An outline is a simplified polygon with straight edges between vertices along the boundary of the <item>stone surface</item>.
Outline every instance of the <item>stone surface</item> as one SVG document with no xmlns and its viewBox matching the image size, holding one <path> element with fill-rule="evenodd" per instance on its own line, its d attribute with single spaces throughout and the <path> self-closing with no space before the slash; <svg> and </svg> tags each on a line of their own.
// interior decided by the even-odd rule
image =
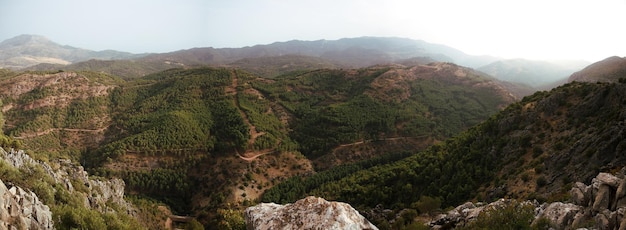
<svg viewBox="0 0 626 230">
<path fill-rule="evenodd" d="M 468 202 L 453 209 L 449 211 L 445 214 L 440 215 L 428 224 L 431 228 L 438 229 L 438 228 L 455 227 L 460 227 L 465 226 L 476 219 L 484 210 L 488 210 L 493 209 L 497 207 L 504 207 L 511 204 L 515 202 L 514 200 L 504 199 L 499 200 L 488 204 L 478 203 L 474 203 Z M 529 204 L 538 207 L 540 204 L 528 201 L 525 201 L 521 204 L 525 205 Z"/>
<path fill-rule="evenodd" d="M 577 205 L 587 205 L 588 203 L 587 197 L 585 193 L 586 190 L 585 185 L 579 182 L 577 182 L 572 188 L 570 191 L 571 198 L 573 203 Z M 579 185 L 582 184 L 582 186 Z"/>
<path fill-rule="evenodd" d="M 575 229 L 581 226 L 587 226 L 592 223 L 594 224 L 593 229 L 619 229 L 626 230 L 626 180 L 624 175 L 615 176 L 608 173 L 599 173 L 592 181 L 591 185 L 586 185 L 580 182 L 575 183 L 570 191 L 571 199 L 571 203 L 553 202 L 555 203 L 545 203 L 540 205 L 536 202 L 524 201 L 535 206 L 535 212 L 534 223 L 541 218 L 549 220 L 555 229 Z M 428 224 L 434 229 L 445 229 L 450 226 L 454 227 L 465 226 L 476 218 L 487 207 L 497 205 L 506 205 L 507 200 L 502 199 L 486 205 L 481 204 L 465 203 L 446 213 L 438 216 Z M 626 173 L 626 167 L 621 171 Z"/>
<path fill-rule="evenodd" d="M 38 197 L 34 193 L 24 191 L 22 188 L 14 186 L 7 187 L 1 179 L 0 182 L 0 229 L 33 229 L 37 230 L 42 229 L 54 229 L 52 218 L 52 214 L 48 206 L 39 201 Z"/>
<path fill-rule="evenodd" d="M 597 174 L 596 178 L 601 184 L 605 184 L 610 186 L 614 188 L 617 188 L 621 182 L 622 181 L 620 178 L 609 173 L 602 173 L 604 172 Z"/>
<path fill-rule="evenodd" d="M 582 207 L 571 203 L 554 202 L 549 204 L 542 211 L 541 209 L 537 217 L 538 218 L 545 218 L 549 220 L 558 226 L 570 226 L 574 222 L 576 214 L 582 209 Z"/>
<path fill-rule="evenodd" d="M 595 194 L 594 202 L 592 208 L 593 212 L 599 212 L 609 208 L 610 200 L 611 188 L 609 185 L 605 184 L 601 184 L 596 195 Z"/>
<path fill-rule="evenodd" d="M 621 182 L 618 187 L 615 194 L 615 201 L 613 205 L 612 203 L 612 209 L 618 209 L 624 207 L 626 207 L 626 182 L 625 184 L 626 178 L 625 178 L 621 180 Z"/>
<path fill-rule="evenodd" d="M 379 229 L 373 225 L 348 204 L 340 202 L 330 202 L 320 198 L 310 196 L 291 204 L 282 205 L 271 203 L 264 203 L 245 209 L 245 216 L 247 229 L 257 229 L 261 230 L 270 229 L 369 229 Z"/>
<path fill-rule="evenodd" d="M 82 166 L 73 164 L 70 160 L 64 159 L 59 159 L 53 160 L 49 163 L 37 161 L 33 160 L 30 156 L 22 151 L 18 151 L 12 150 L 7 152 L 0 148 L 0 157 L 10 165 L 16 168 L 28 167 L 30 165 L 40 166 L 55 182 L 63 185 L 72 195 L 83 197 L 85 207 L 93 208 L 101 212 L 106 212 L 109 210 L 108 205 L 110 203 L 118 205 L 126 209 L 131 214 L 135 213 L 135 208 L 129 203 L 124 200 L 124 191 L 125 185 L 124 181 L 120 179 L 102 180 L 89 178 L 89 176 Z M 76 192 L 77 187 L 87 188 Z"/>
<path fill-rule="evenodd" d="M 133 205 L 124 200 L 124 192 L 125 184 L 123 180 L 119 179 L 103 180 L 90 178 L 87 172 L 80 166 L 73 164 L 70 160 L 62 159 L 51 160 L 49 163 L 34 160 L 27 154 L 22 151 L 18 151 L 12 150 L 7 152 L 0 147 L 0 161 L 5 161 L 8 165 L 18 169 L 28 167 L 39 167 L 54 180 L 54 183 L 60 184 L 66 188 L 72 196 L 79 196 L 84 202 L 84 206 L 103 213 L 113 210 L 110 205 L 116 205 L 126 210 L 132 216 L 136 215 L 136 210 Z M 21 188 L 13 186 L 0 186 L 0 224 L 0 229 L 7 229 L 9 224 L 18 221 L 21 224 L 26 224 L 24 229 L 49 229 L 47 228 L 38 228 L 39 225 L 52 227 L 49 208 L 41 203 L 37 195 L 30 191 L 26 191 Z M 1 221 L 8 218 L 11 219 L 11 223 Z M 6 198 L 9 196 L 17 198 L 14 199 Z M 15 213 L 22 213 L 18 215 Z"/>
</svg>

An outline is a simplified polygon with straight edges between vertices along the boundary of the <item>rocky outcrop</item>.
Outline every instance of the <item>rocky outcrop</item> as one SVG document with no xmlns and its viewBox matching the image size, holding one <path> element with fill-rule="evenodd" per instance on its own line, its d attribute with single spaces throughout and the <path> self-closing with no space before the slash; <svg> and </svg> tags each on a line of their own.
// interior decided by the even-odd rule
<svg viewBox="0 0 626 230">
<path fill-rule="evenodd" d="M 90 178 L 87 172 L 81 166 L 73 164 L 70 160 L 62 159 L 52 160 L 48 163 L 34 160 L 23 151 L 10 150 L 9 153 L 0 147 L 0 158 L 10 165 L 18 169 L 26 167 L 39 167 L 54 180 L 54 182 L 63 186 L 74 196 L 79 196 L 83 198 L 85 207 L 97 210 L 104 213 L 113 210 L 108 206 L 111 204 L 117 205 L 127 210 L 129 214 L 134 215 L 135 209 L 132 205 L 124 200 L 124 192 L 125 184 L 123 180 L 117 179 L 105 180 Z"/>
<path fill-rule="evenodd" d="M 626 211 L 626 175 L 625 177 L 626 167 L 621 172 L 616 175 L 605 173 L 599 173 L 592 181 L 590 185 L 586 185 L 580 182 L 575 183 L 570 191 L 571 199 L 571 203 L 565 203 L 559 202 L 539 204 L 538 202 L 524 201 L 524 205 L 533 205 L 535 209 L 534 224 L 542 219 L 547 220 L 557 229 L 574 229 L 582 227 L 592 227 L 595 229 L 615 229 L 626 230 L 626 218 L 624 218 Z M 467 202 L 444 214 L 439 215 L 436 219 L 428 224 L 434 228 L 463 226 L 477 218 L 480 213 L 489 208 L 495 206 L 504 206 L 513 201 L 502 199 L 489 204 Z"/>
<path fill-rule="evenodd" d="M 468 202 L 457 207 L 447 212 L 436 217 L 435 220 L 429 223 L 430 226 L 435 229 L 439 229 L 449 227 L 458 227 L 465 226 L 469 223 L 475 220 L 480 214 L 482 212 L 486 210 L 491 210 L 496 208 L 505 207 L 512 204 L 515 200 L 502 199 L 488 204 L 479 202 L 477 203 Z M 529 205 L 538 206 L 538 203 L 534 202 L 526 201 L 520 205 Z"/>
<path fill-rule="evenodd" d="M 52 214 L 48 206 L 42 203 L 37 196 L 37 195 L 32 192 L 28 192 L 19 187 L 10 185 L 8 186 L 0 179 L 0 229 L 32 229 L 36 230 L 43 229 L 54 229 L 52 218 Z"/>
<path fill-rule="evenodd" d="M 257 229 L 261 230 L 270 229 L 366 229 L 379 229 L 373 225 L 348 204 L 340 202 L 330 202 L 320 198 L 310 196 L 300 200 L 292 204 L 281 205 L 272 203 L 263 203 L 246 209 L 245 212 L 246 225 L 248 230 Z"/>
</svg>

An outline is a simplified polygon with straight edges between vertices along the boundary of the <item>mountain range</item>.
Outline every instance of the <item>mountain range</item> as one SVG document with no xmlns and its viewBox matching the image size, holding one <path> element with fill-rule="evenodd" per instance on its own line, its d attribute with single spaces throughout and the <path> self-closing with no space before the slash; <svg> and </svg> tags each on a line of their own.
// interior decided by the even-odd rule
<svg viewBox="0 0 626 230">
<path fill-rule="evenodd" d="M 495 57 L 470 55 L 448 46 L 404 38 L 364 37 L 333 40 L 301 41 L 297 40 L 239 48 L 196 48 L 165 53 L 135 55 L 114 51 L 91 51 L 58 45 L 40 36 L 30 35 L 22 35 L 4 42 L 4 46 L 0 45 L 0 53 L 7 54 L 0 57 L 0 67 L 31 70 L 82 70 L 103 71 L 126 79 L 138 77 L 172 68 L 196 66 L 201 65 L 238 67 L 265 77 L 273 77 L 296 70 L 310 70 L 322 68 L 358 68 L 381 64 L 397 63 L 402 64 L 418 61 L 417 65 L 431 62 L 450 62 L 477 69 L 504 81 L 524 84 L 535 89 L 544 89 L 565 82 L 569 75 L 589 64 L 583 61 L 536 61 L 520 59 L 507 60 Z"/>
<path fill-rule="evenodd" d="M 8 150 L 0 162 L 0 180 L 9 187 L 14 184 L 24 191 L 32 191 L 51 212 L 51 219 L 57 229 L 85 228 L 98 230 L 109 223 L 120 229 L 164 228 L 246 229 L 242 210 L 259 202 L 290 203 L 310 195 L 349 203 L 380 228 L 400 229 L 414 227 L 449 207 L 471 201 L 492 201 L 503 197 L 541 202 L 565 201 L 577 181 L 589 184 L 599 172 L 614 173 L 626 165 L 624 157 L 626 63 L 619 57 L 611 57 L 588 66 L 569 76 L 569 82 L 547 91 L 537 90 L 550 83 L 537 76 L 560 76 L 570 71 L 561 64 L 521 60 L 500 60 L 459 54 L 447 47 L 406 39 L 365 37 L 332 41 L 293 41 L 233 49 L 198 48 L 119 60 L 90 59 L 66 65 L 40 64 L 24 69 L 0 69 L 1 125 L 0 146 Z M 476 70 L 451 61 L 462 62 L 484 60 Z M 21 223 L 20 219 L 0 216 L 1 223 Z M 41 43 L 42 38 L 32 37 L 25 44 Z M 568 81 L 566 76 L 552 78 Z M 587 219 L 591 225 L 599 220 Z"/>
</svg>

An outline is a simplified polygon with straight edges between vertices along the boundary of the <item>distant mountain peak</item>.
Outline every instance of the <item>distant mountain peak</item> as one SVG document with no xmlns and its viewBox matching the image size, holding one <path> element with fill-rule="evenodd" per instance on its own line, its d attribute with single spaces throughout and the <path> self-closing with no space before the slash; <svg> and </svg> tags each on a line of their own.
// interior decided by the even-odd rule
<svg viewBox="0 0 626 230">
<path fill-rule="evenodd" d="M 66 45 L 61 45 L 43 36 L 39 35 L 23 34 L 0 42 L 0 68 L 6 68 L 19 69 L 44 63 L 51 64 L 60 64 L 65 65 L 80 61 L 85 61 L 91 59 L 100 59 L 105 60 L 131 58 L 137 56 L 129 53 L 113 51 L 103 51 L 99 52 L 95 51 L 78 48 Z"/>
<path fill-rule="evenodd" d="M 24 34 L 6 40 L 1 42 L 0 47 L 9 46 L 17 46 L 30 44 L 34 43 L 49 44 L 56 44 L 44 36 L 38 35 Z"/>
</svg>

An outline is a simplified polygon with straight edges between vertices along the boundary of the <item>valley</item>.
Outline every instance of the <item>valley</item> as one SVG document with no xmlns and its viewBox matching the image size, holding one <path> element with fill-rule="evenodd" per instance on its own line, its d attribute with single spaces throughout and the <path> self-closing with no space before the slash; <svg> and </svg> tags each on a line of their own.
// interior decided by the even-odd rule
<svg viewBox="0 0 626 230">
<path fill-rule="evenodd" d="M 149 229 L 164 228 L 168 215 L 190 216 L 188 225 L 213 229 L 245 229 L 244 210 L 259 203 L 293 203 L 310 195 L 348 203 L 381 229 L 403 229 L 422 225 L 424 221 L 468 201 L 491 202 L 503 198 L 544 202 L 565 202 L 575 182 L 589 183 L 600 173 L 614 173 L 626 166 L 624 157 L 626 91 L 623 59 L 616 56 L 580 69 L 520 60 L 500 60 L 463 54 L 442 46 L 409 39 L 365 37 L 332 41 L 294 41 L 236 49 L 198 48 L 167 53 L 83 61 L 76 58 L 72 64 L 42 63 L 18 69 L 0 69 L 0 95 L 2 99 L 2 134 L 0 144 L 7 152 L 5 162 L 14 162 L 13 149 L 24 149 L 24 154 L 19 156 L 35 163 L 27 168 L 0 162 L 0 179 L 36 193 L 51 209 L 55 228 L 97 228 L 118 214 L 129 224 L 115 223 L 122 229 L 136 228 L 144 222 Z M 88 211 L 89 201 L 99 194 L 91 184 L 109 183 L 114 181 L 122 200 L 99 208 L 112 207 L 113 212 Z M 68 178 L 63 188 L 52 184 L 46 175 L 61 178 L 47 168 L 80 172 L 81 178 Z M 11 43 L 27 40 L 30 47 L 42 38 L 21 37 Z M 560 81 L 566 83 L 545 92 L 542 87 Z M 377 210 L 388 210 L 393 214 L 375 215 Z"/>
</svg>

